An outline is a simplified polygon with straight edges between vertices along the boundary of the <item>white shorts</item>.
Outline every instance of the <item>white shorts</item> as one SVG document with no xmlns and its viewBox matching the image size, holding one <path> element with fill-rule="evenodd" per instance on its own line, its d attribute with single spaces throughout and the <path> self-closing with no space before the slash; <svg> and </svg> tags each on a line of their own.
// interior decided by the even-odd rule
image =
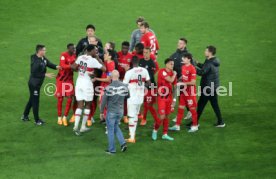
<svg viewBox="0 0 276 179">
<path fill-rule="evenodd" d="M 75 92 L 76 100 L 79 101 L 86 101 L 88 102 L 93 100 L 94 93 L 93 86 L 87 85 L 88 86 L 84 86 L 76 85 L 75 88 Z"/>
<path fill-rule="evenodd" d="M 132 104 L 128 102 L 127 105 L 127 112 L 129 117 L 137 117 L 140 111 L 141 104 Z"/>
</svg>

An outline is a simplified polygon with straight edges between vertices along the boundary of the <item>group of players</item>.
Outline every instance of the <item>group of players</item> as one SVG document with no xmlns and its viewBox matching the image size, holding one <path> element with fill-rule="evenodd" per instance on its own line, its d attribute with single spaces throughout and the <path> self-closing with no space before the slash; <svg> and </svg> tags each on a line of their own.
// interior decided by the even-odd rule
<svg viewBox="0 0 276 179">
<path fill-rule="evenodd" d="M 86 29 L 87 37 L 80 40 L 76 47 L 71 43 L 67 45 L 67 51 L 62 53 L 60 57 L 60 63 L 61 69 L 56 77 L 56 84 L 57 88 L 56 92 L 58 113 L 58 124 L 68 126 L 68 114 L 72 106 L 74 113 L 69 122 L 74 124 L 74 132 L 78 135 L 83 132 L 87 132 L 94 121 L 94 115 L 105 89 L 111 81 L 111 74 L 113 70 L 118 70 L 120 77 L 119 79 L 128 85 L 129 91 L 129 97 L 125 100 L 123 121 L 129 125 L 129 130 L 130 138 L 125 141 L 135 144 L 135 132 L 139 118 L 142 126 L 147 124 L 147 114 L 149 110 L 154 119 L 154 128 L 152 134 L 152 139 L 156 141 L 158 128 L 163 125 L 163 132 L 162 139 L 169 140 L 175 140 L 168 135 L 168 130 L 180 130 L 181 121 L 184 116 L 184 111 L 185 105 L 191 113 L 192 123 L 189 132 L 196 132 L 198 128 L 196 106 L 197 108 L 196 91 L 196 70 L 192 63 L 192 55 L 185 52 L 181 58 L 180 74 L 173 70 L 176 62 L 171 57 L 164 60 L 165 68 L 159 69 L 157 57 L 157 53 L 159 49 L 159 44 L 156 36 L 153 31 L 149 28 L 149 24 L 142 17 L 137 20 L 138 29 L 132 33 L 131 43 L 125 41 L 121 43 L 121 51 L 115 52 L 115 44 L 111 42 L 106 43 L 104 46 L 99 38 L 95 36 L 95 27 L 89 24 Z M 174 111 L 174 107 L 176 103 L 176 90 L 178 85 L 180 91 L 178 111 L 175 125 L 169 129 L 169 115 Z M 78 76 L 75 87 L 73 80 L 74 71 L 78 71 Z M 66 99 L 66 108 L 62 114 L 62 104 L 64 99 Z M 100 120 L 101 124 L 105 122 L 106 110 L 103 116 Z M 79 127 L 80 119 L 83 112 L 83 116 L 80 128 Z M 140 106 L 143 106 L 143 112 L 140 113 Z M 157 84 L 154 77 L 157 73 Z M 153 106 L 157 103 L 158 110 Z M 136 49 L 131 49 L 133 45 Z"/>
</svg>

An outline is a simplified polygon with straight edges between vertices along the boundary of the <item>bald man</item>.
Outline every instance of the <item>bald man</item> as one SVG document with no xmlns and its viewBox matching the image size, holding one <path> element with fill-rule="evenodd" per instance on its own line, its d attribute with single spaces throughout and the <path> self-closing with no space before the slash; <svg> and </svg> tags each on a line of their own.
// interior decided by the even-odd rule
<svg viewBox="0 0 276 179">
<path fill-rule="evenodd" d="M 111 75 L 112 83 L 105 88 L 105 89 L 100 108 L 100 115 L 101 119 L 103 118 L 104 114 L 104 108 L 107 107 L 106 123 L 108 132 L 108 144 L 109 142 L 108 148 L 105 153 L 111 154 L 115 154 L 116 152 L 115 141 L 115 134 L 121 146 L 121 151 L 124 152 L 126 151 L 127 147 L 126 143 L 121 130 L 119 127 L 119 122 L 122 117 L 123 117 L 124 103 L 125 98 L 128 96 L 128 89 L 127 85 L 119 81 L 119 73 L 117 70 L 113 70 Z"/>
</svg>

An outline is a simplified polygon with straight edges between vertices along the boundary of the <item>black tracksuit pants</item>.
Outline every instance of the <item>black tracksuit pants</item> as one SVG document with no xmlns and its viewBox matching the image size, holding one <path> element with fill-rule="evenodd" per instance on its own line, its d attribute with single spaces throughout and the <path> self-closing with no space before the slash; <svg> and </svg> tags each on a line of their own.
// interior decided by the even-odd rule
<svg viewBox="0 0 276 179">
<path fill-rule="evenodd" d="M 198 120 L 199 120 L 202 113 L 205 107 L 209 100 L 210 102 L 212 107 L 216 115 L 217 119 L 217 123 L 220 124 L 224 123 L 222 118 L 218 102 L 218 96 L 216 92 L 215 91 L 213 96 L 211 95 L 207 96 L 203 93 L 202 92 L 198 102 L 197 112 L 198 116 Z"/>
<path fill-rule="evenodd" d="M 30 80 L 29 83 L 28 82 L 30 96 L 28 101 L 25 107 L 24 113 L 24 116 L 28 116 L 30 112 L 31 108 L 33 108 L 33 111 L 34 119 L 36 122 L 40 119 L 39 116 L 39 104 L 40 92 L 41 84 L 43 83 L 37 83 Z"/>
</svg>

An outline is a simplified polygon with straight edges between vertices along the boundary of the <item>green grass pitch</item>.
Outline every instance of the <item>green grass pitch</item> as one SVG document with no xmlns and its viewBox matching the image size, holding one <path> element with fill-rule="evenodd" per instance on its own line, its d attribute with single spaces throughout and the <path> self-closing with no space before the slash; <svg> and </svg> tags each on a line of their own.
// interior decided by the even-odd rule
<svg viewBox="0 0 276 179">
<path fill-rule="evenodd" d="M 272 0 L 263 1 L 259 0 L 172 0 L 168 1 L 154 0 L 129 1 L 125 0 L 116 1 L 108 0 L 103 1 L 65 0 L 52 1 L 48 0 L 40 1 L 23 0 L 19 1 L 11 0 L 0 0 L 0 49 L 1 63 L 0 68 L 1 74 L 0 97 L 0 178 L 151 178 L 276 178 L 276 144 L 275 111 L 276 103 L 274 94 L 276 89 L 275 78 L 276 15 L 275 13 L 276 1 Z M 215 116 L 209 103 L 200 121 L 201 127 L 200 131 L 194 134 L 189 134 L 186 130 L 176 133 L 170 133 L 176 140 L 172 142 L 162 141 L 160 132 L 158 141 L 154 142 L 150 138 L 153 121 L 150 114 L 148 126 L 137 128 L 137 143 L 129 146 L 127 153 L 118 153 L 114 156 L 110 156 L 104 153 L 107 145 L 107 138 L 104 132 L 104 127 L 98 123 L 92 126 L 92 131 L 80 137 L 73 136 L 72 126 L 66 128 L 56 125 L 56 98 L 46 96 L 41 90 L 40 116 L 48 122 L 44 127 L 35 127 L 33 122 L 23 123 L 20 118 L 28 98 L 29 56 L 34 52 L 34 48 L 37 43 L 44 43 L 47 47 L 47 57 L 58 64 L 60 53 L 65 50 L 66 44 L 70 42 L 76 42 L 85 35 L 85 26 L 89 23 L 93 23 L 96 27 L 96 33 L 104 42 L 115 41 L 119 51 L 122 40 L 129 40 L 131 32 L 136 28 L 135 19 L 142 15 L 149 21 L 152 28 L 156 33 L 160 43 L 159 64 L 175 51 L 178 38 L 183 36 L 188 39 L 188 48 L 198 60 L 203 61 L 203 51 L 207 45 L 212 44 L 216 46 L 218 50 L 217 56 L 221 59 L 221 85 L 227 86 L 229 82 L 233 82 L 233 97 L 219 97 L 223 117 L 227 125 L 226 129 L 216 129 L 212 125 L 215 121 Z M 44 84 L 56 81 L 53 79 L 46 79 Z M 123 125 L 124 136 L 128 135 Z M 172 113 L 171 118 L 176 115 Z"/>
</svg>

